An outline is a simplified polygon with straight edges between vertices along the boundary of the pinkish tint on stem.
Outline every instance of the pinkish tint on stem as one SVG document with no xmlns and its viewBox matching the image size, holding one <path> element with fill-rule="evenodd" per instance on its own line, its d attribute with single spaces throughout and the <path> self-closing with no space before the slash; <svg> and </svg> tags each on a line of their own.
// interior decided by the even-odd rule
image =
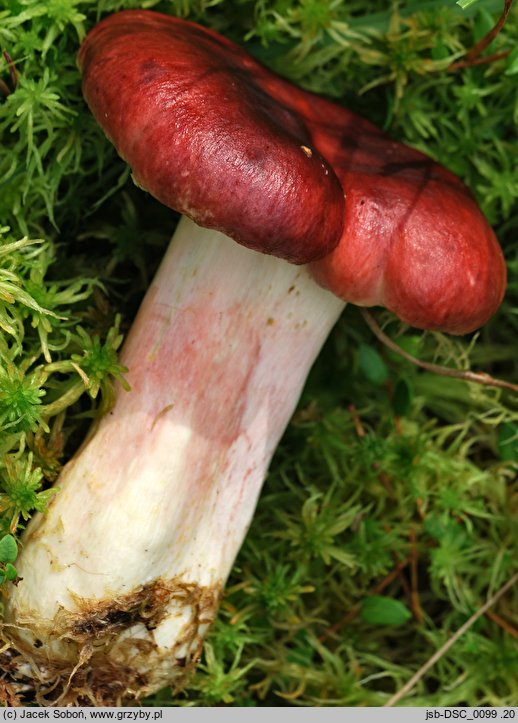
<svg viewBox="0 0 518 723">
<path fill-rule="evenodd" d="M 130 392 L 120 392 L 114 405 L 58 479 L 60 490 L 45 516 L 37 516 L 28 527 L 17 569 L 23 580 L 9 595 L 9 620 L 22 628 L 17 632 L 24 655 L 41 659 L 39 674 L 50 690 L 58 677 L 67 678 L 82 659 L 71 686 L 73 691 L 83 690 L 87 678 L 91 701 L 115 701 L 141 696 L 181 679 L 199 656 L 204 633 L 216 612 L 220 594 L 250 522 L 270 460 L 297 402 L 308 371 L 345 304 L 314 281 L 306 268 L 243 248 L 220 233 L 198 227 L 184 218 L 144 301 L 125 344 L 122 360 L 129 370 Z M 58 686 L 62 704 L 75 696 Z M 118 680 L 106 688 L 106 679 Z"/>
</svg>

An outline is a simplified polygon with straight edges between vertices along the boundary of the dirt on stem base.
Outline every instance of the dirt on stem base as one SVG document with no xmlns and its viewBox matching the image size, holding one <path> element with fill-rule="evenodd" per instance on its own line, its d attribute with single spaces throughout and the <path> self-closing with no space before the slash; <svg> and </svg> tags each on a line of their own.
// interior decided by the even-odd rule
<svg viewBox="0 0 518 723">
<path fill-rule="evenodd" d="M 0 651 L 0 703 L 11 706 L 35 703 L 43 706 L 74 705 L 79 706 L 120 705 L 138 700 L 170 683 L 176 690 L 183 686 L 201 656 L 204 634 L 216 615 L 222 586 L 205 587 L 176 577 L 168 580 L 157 579 L 127 594 L 108 600 L 76 599 L 77 613 L 61 608 L 52 621 L 38 619 L 28 614 L 19 617 L 16 626 L 5 622 L 0 629 L 0 637 L 3 645 Z M 176 611 L 190 611 L 173 648 L 164 650 L 155 640 L 155 630 Z"/>
</svg>

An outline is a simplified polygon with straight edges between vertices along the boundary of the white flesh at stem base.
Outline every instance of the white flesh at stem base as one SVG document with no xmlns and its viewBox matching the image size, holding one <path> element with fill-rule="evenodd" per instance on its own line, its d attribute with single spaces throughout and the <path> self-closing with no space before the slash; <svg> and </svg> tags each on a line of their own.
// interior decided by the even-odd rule
<svg viewBox="0 0 518 723">
<path fill-rule="evenodd" d="M 201 228 L 183 218 L 123 348 L 122 361 L 129 369 L 130 392 L 119 390 L 116 402 L 60 476 L 57 493 L 46 515 L 35 518 L 29 526 L 17 566 L 22 580 L 11 592 L 6 605 L 8 623 L 24 628 L 16 634 L 34 662 L 40 649 L 63 675 L 83 665 L 90 669 L 90 685 L 95 689 L 96 667 L 105 675 L 127 673 L 126 692 L 139 696 L 172 682 L 199 654 L 204 633 L 215 615 L 220 593 L 249 526 L 270 460 L 295 408 L 309 370 L 345 304 L 313 281 L 306 269 L 244 248 L 217 232 Z"/>
</svg>

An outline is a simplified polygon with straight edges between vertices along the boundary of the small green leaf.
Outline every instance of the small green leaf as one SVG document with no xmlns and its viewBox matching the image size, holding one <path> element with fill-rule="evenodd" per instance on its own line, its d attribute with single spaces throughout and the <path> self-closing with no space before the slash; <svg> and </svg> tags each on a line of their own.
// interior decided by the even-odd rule
<svg viewBox="0 0 518 723">
<path fill-rule="evenodd" d="M 391 598 L 383 596 L 370 596 L 365 598 L 362 605 L 361 616 L 362 620 L 372 625 L 400 625 L 404 623 L 412 617 L 411 613 L 405 605 L 401 601 Z"/>
<path fill-rule="evenodd" d="M 501 425 L 498 434 L 497 442 L 500 458 L 505 461 L 518 461 L 518 426 L 512 423 L 505 422 Z"/>
<path fill-rule="evenodd" d="M 436 46 L 431 49 L 431 55 L 434 60 L 443 60 L 447 58 L 450 54 L 450 52 L 446 46 L 442 42 L 438 42 Z"/>
<path fill-rule="evenodd" d="M 5 574 L 6 578 L 10 581 L 15 580 L 18 574 L 16 569 L 11 563 L 7 563 L 5 566 Z"/>
<path fill-rule="evenodd" d="M 481 7 L 478 12 L 475 21 L 473 32 L 473 39 L 475 43 L 479 41 L 492 30 L 495 24 L 493 17 L 486 9 Z M 491 43 L 487 48 L 492 48 L 493 44 Z"/>
<path fill-rule="evenodd" d="M 358 362 L 361 371 L 368 380 L 377 386 L 383 385 L 388 380 L 388 373 L 387 368 L 383 360 L 377 351 L 372 346 L 361 344 L 358 350 Z"/>
<path fill-rule="evenodd" d="M 404 417 L 407 416 L 411 408 L 413 396 L 412 389 L 408 381 L 404 379 L 400 379 L 396 384 L 392 401 L 393 408 L 396 415 Z"/>
<path fill-rule="evenodd" d="M 15 561 L 18 553 L 17 543 L 12 535 L 8 534 L 0 539 L 0 562 L 7 563 L 11 563 Z"/>
</svg>

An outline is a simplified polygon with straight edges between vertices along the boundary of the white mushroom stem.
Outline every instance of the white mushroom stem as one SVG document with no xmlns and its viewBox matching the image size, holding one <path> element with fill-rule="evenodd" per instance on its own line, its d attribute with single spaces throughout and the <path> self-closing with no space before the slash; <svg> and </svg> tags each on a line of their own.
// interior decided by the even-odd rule
<svg viewBox="0 0 518 723">
<path fill-rule="evenodd" d="M 46 514 L 31 521 L 17 567 L 23 580 L 10 593 L 7 608 L 8 621 L 25 629 L 17 632 L 19 647 L 30 653 L 33 667 L 40 657 L 38 675 L 50 683 L 58 671 L 64 681 L 77 665 L 68 690 L 80 680 L 101 700 L 106 679 L 119 680 L 125 688 L 111 698 L 146 694 L 174 681 L 199 654 L 204 633 L 215 615 L 219 596 L 249 526 L 269 463 L 296 405 L 309 370 L 345 304 L 315 283 L 305 268 L 240 247 L 225 236 L 183 219 L 144 301 L 124 347 L 122 359 L 132 391 L 119 391 L 115 407 L 104 417 L 59 478 L 59 491 Z"/>
</svg>

